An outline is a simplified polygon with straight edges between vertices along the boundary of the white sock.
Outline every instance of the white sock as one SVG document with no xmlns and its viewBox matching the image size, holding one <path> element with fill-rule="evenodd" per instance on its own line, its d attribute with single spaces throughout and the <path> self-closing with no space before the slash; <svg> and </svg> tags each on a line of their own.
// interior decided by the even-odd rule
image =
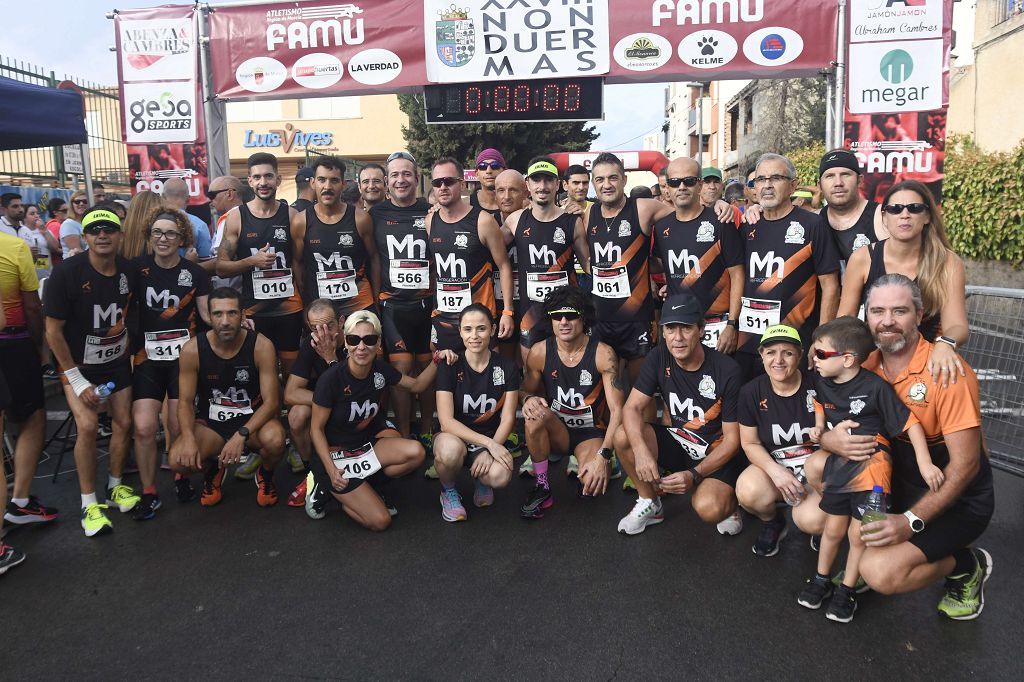
<svg viewBox="0 0 1024 682">
<path fill-rule="evenodd" d="M 26 506 L 29 502 L 29 498 L 20 498 L 14 497 L 10 499 L 17 507 L 22 508 Z"/>
<path fill-rule="evenodd" d="M 115 477 L 111 475 L 108 475 L 108 489 L 111 489 L 117 486 L 122 484 L 122 477 Z"/>
<path fill-rule="evenodd" d="M 82 507 L 83 509 L 87 507 L 92 504 L 98 504 L 96 492 L 88 494 L 81 494 Z"/>
<path fill-rule="evenodd" d="M 638 501 L 646 502 L 648 503 L 652 503 L 656 500 L 642 497 L 643 496 L 638 496 Z"/>
</svg>

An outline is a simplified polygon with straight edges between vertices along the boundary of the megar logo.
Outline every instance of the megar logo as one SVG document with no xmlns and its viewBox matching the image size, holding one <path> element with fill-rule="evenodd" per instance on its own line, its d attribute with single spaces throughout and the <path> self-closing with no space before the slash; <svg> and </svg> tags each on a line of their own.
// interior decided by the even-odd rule
<svg viewBox="0 0 1024 682">
<path fill-rule="evenodd" d="M 913 72 L 914 66 L 913 60 L 909 53 L 901 49 L 894 49 L 884 55 L 880 62 L 880 73 L 885 80 L 890 83 L 896 85 L 904 82 L 909 79 Z"/>
</svg>

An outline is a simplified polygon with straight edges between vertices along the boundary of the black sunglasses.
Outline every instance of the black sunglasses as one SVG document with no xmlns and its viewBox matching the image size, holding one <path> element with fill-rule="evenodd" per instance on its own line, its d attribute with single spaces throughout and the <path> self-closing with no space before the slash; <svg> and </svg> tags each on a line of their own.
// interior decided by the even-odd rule
<svg viewBox="0 0 1024 682">
<path fill-rule="evenodd" d="M 88 205 L 89 201 L 86 199 L 74 199 L 71 203 L 75 205 Z"/>
<path fill-rule="evenodd" d="M 482 171 L 487 169 L 494 170 L 502 169 L 505 167 L 498 162 L 494 161 L 488 162 L 482 162 L 477 164 L 477 169 Z"/>
<path fill-rule="evenodd" d="M 104 224 L 105 225 L 91 226 L 83 228 L 83 233 L 94 236 L 99 235 L 101 232 L 107 234 L 113 234 L 119 232 L 120 228 L 114 225 Z"/>
<path fill-rule="evenodd" d="M 926 212 L 928 208 L 927 204 L 918 202 L 907 204 L 888 204 L 882 207 L 882 210 L 887 213 L 893 215 L 900 215 L 905 209 L 912 214 L 920 214 Z"/>
<path fill-rule="evenodd" d="M 677 188 L 681 185 L 684 185 L 689 188 L 694 187 L 700 180 L 700 178 L 696 176 L 688 176 L 680 178 L 674 177 L 665 179 L 667 185 L 672 188 Z"/>
<path fill-rule="evenodd" d="M 548 314 L 552 321 L 557 322 L 563 320 L 571 322 L 578 320 L 581 316 L 579 312 L 556 311 Z"/>
<path fill-rule="evenodd" d="M 432 187 L 436 188 L 440 188 L 442 185 L 446 187 L 450 187 L 461 181 L 461 179 L 456 177 L 441 177 L 437 178 L 432 178 L 431 183 Z"/>
<path fill-rule="evenodd" d="M 206 195 L 208 199 L 213 200 L 220 194 L 224 192 L 231 191 L 232 188 L 224 188 L 226 189 L 212 190 L 207 190 Z"/>
<path fill-rule="evenodd" d="M 355 348 L 361 341 L 367 348 L 376 346 L 379 340 L 380 336 L 379 334 L 371 334 L 363 336 L 352 334 L 345 334 L 345 340 L 346 344 Z"/>
</svg>

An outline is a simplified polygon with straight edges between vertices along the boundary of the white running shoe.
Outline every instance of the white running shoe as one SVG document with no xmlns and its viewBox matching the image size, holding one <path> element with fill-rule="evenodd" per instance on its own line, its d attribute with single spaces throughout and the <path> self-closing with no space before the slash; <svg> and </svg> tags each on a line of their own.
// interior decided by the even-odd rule
<svg viewBox="0 0 1024 682">
<path fill-rule="evenodd" d="M 618 532 L 630 535 L 635 535 L 643 532 L 647 526 L 661 523 L 664 519 L 662 503 L 660 499 L 648 500 L 639 498 L 631 512 L 621 519 L 618 525 Z"/>
<path fill-rule="evenodd" d="M 743 528 L 743 519 L 738 508 L 733 514 L 717 524 L 717 529 L 720 534 L 734 536 L 740 534 Z"/>
</svg>

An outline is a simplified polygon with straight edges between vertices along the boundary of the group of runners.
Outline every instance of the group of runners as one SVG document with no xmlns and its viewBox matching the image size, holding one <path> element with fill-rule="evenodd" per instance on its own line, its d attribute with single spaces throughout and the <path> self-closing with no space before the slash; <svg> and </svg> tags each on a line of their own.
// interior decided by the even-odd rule
<svg viewBox="0 0 1024 682">
<path fill-rule="evenodd" d="M 431 453 L 427 476 L 439 478 L 441 517 L 452 523 L 469 517 L 456 483 L 465 467 L 473 481 L 473 506 L 486 508 L 513 477 L 520 432 L 529 453 L 519 471 L 535 478 L 520 515 L 539 520 L 553 506 L 550 464 L 565 456 L 580 499 L 601 495 L 623 471 L 637 491 L 637 502 L 616 528 L 631 536 L 665 520 L 664 495 L 689 495 L 697 516 L 728 536 L 742 532 L 744 508 L 762 522 L 753 552 L 772 557 L 787 532 L 785 501 L 819 553 L 818 571 L 799 592 L 798 603 L 816 609 L 831 595 L 828 618 L 851 621 L 859 589 L 903 593 L 946 578 L 940 612 L 965 620 L 980 614 L 993 558 L 973 545 L 992 515 L 992 475 L 983 446 L 976 377 L 955 351 L 968 337 L 962 301 L 962 266 L 945 241 L 940 210 L 924 185 L 896 183 L 880 206 L 859 197 L 860 166 L 852 153 L 834 149 L 822 158 L 818 176 L 828 207 L 818 214 L 793 206 L 796 171 L 787 157 L 765 153 L 750 173 L 744 209 L 722 199 L 721 172 L 680 157 L 664 168 L 661 199 L 629 198 L 623 161 L 610 152 L 562 173 L 550 157 L 533 158 L 522 172 L 508 168 L 500 151 L 485 148 L 475 159 L 481 189 L 465 199 L 462 163 L 441 157 L 429 169 L 434 206 L 418 196 L 421 168 L 406 151 L 360 173 L 361 200 L 345 203 L 345 163 L 320 156 L 302 178 L 309 183 L 307 204 L 296 209 L 276 197 L 281 180 L 276 157 L 259 152 L 248 159 L 248 182 L 255 196 L 220 216 L 214 285 L 207 270 L 182 256 L 193 240 L 183 212 L 158 206 L 145 221 L 149 252 L 129 262 L 119 255 L 123 223 L 111 210 L 92 208 L 81 219 L 87 250 L 60 263 L 47 281 L 42 303 L 28 280 L 6 318 L 0 360 L 7 384 L 19 393 L 7 416 L 22 422 L 44 409 L 38 358 L 42 319 L 78 432 L 74 447 L 86 536 L 111 531 L 111 507 L 145 521 L 159 510 L 157 433 L 162 405 L 178 502 L 220 503 L 227 469 L 249 457 L 260 507 L 279 502 L 274 470 L 294 448 L 306 475 L 287 501 L 321 520 L 335 499 L 347 515 L 368 529 L 385 530 L 397 512 L 384 495 L 389 481 L 419 469 Z M 52 520 L 58 515 L 28 493 L 42 441 L 23 427 L 15 464 L 18 481 L 4 517 L 12 524 Z M 97 496 L 97 418 L 104 409 L 112 418 L 108 480 Z M 860 525 L 867 497 L 876 485 L 890 498 L 892 511 L 884 520 Z M 122 478 L 130 448 L 139 466 L 141 495 Z M 844 537 L 851 545 L 844 571 L 833 579 L 831 567 Z M 923 264 L 906 268 L 916 244 Z M 233 186 L 212 183 L 213 197 Z M 417 403 L 420 432 L 411 431 Z"/>
</svg>

